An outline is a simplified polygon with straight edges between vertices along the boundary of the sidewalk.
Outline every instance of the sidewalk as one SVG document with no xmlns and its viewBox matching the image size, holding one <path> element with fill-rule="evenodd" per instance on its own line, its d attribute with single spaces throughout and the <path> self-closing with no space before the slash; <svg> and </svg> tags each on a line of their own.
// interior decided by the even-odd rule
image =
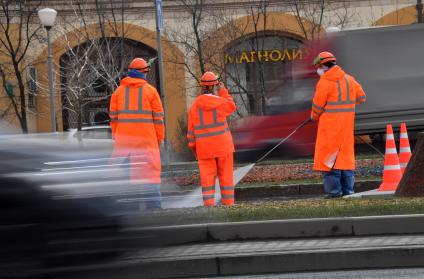
<svg viewBox="0 0 424 279">
<path fill-rule="evenodd" d="M 53 270 L 51 274 L 60 278 L 100 278 L 104 279 L 121 278 L 186 278 L 196 276 L 217 276 L 308 271 L 336 270 L 358 268 L 419 267 L 423 266 L 424 248 L 424 235 L 402 235 L 397 236 L 351 237 L 315 239 L 281 240 L 253 241 L 214 243 L 188 244 L 169 247 L 140 250 L 128 253 L 117 261 L 106 264 L 85 266 L 69 269 L 65 268 Z"/>
<path fill-rule="evenodd" d="M 115 261 L 108 263 L 85 265 L 69 268 L 58 268 L 50 272 L 58 278 L 95 278 L 182 278 L 197 276 L 216 276 L 322 270 L 334 270 L 358 268 L 415 267 L 423 266 L 424 248 L 424 215 L 416 215 L 369 217 L 333 218 L 324 219 L 233 223 L 168 227 L 143 229 L 134 228 L 127 231 L 127 237 L 133 244 L 133 248 L 128 250 Z M 161 247 L 143 248 L 136 248 L 136 236 L 145 239 L 148 235 L 147 242 L 152 243 L 156 240 L 165 238 L 167 244 Z"/>
</svg>

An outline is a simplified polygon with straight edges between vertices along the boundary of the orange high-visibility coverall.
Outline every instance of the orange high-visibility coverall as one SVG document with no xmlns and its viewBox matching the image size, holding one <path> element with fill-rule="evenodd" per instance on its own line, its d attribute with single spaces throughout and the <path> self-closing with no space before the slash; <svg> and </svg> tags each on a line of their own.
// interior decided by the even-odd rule
<svg viewBox="0 0 424 279">
<path fill-rule="evenodd" d="M 110 111 L 112 135 L 115 141 L 114 149 L 112 157 L 129 157 L 131 166 L 130 173 L 132 179 L 144 184 L 158 184 L 162 181 L 160 177 L 161 171 L 160 149 L 159 142 L 164 139 L 163 109 L 159 94 L 155 88 L 142 79 L 138 78 L 127 77 L 122 80 L 120 85 L 112 95 L 110 105 Z"/>
<path fill-rule="evenodd" d="M 189 110 L 188 127 L 188 132 L 187 137 L 189 142 L 189 146 L 197 156 L 200 171 L 200 175 L 204 205 L 209 206 L 214 206 L 215 180 L 218 174 L 223 205 L 234 205 L 233 161 L 234 145 L 230 131 L 227 122 L 226 117 L 232 114 L 236 109 L 235 104 L 227 89 L 221 88 L 218 93 L 218 96 L 210 94 L 204 94 L 199 96 L 194 102 Z"/>
<path fill-rule="evenodd" d="M 338 66 L 334 66 L 323 74 L 317 84 L 312 106 L 311 118 L 314 120 L 319 120 L 314 159 L 314 170 L 325 171 L 330 171 L 331 169 L 346 170 L 351 170 L 355 169 L 354 145 L 354 121 L 356 104 L 364 103 L 367 98 L 361 86 L 353 77 L 348 75 Z"/>
</svg>

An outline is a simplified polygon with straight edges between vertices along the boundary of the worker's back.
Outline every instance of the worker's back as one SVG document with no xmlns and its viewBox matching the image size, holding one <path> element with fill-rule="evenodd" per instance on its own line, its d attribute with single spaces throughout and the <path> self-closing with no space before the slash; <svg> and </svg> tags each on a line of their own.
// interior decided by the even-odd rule
<svg viewBox="0 0 424 279">
<path fill-rule="evenodd" d="M 116 147 L 129 148 L 142 148 L 146 149 L 151 148 L 158 148 L 158 141 L 163 139 L 164 134 L 163 121 L 163 111 L 160 98 L 155 88 L 148 84 L 145 80 L 136 78 L 127 77 L 122 80 L 121 84 L 117 89 L 112 96 L 111 103 L 110 112 L 113 136 L 115 140 Z"/>
</svg>

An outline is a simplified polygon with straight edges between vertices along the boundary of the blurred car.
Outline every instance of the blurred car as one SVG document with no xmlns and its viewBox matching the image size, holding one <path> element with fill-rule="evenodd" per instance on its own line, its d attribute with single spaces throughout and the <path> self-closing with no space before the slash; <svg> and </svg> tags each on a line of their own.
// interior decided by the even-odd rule
<svg viewBox="0 0 424 279">
<path fill-rule="evenodd" d="M 122 158 L 110 159 L 112 140 L 103 137 L 108 134 L 108 128 L 85 129 L 82 133 L 74 132 L 19 135 L 14 134 L 0 135 L 0 212 L 0 273 L 2 278 L 46 278 L 51 269 L 98 263 L 116 258 L 127 250 L 137 248 L 135 244 L 144 245 L 139 240 L 130 243 L 123 238 L 124 228 L 122 220 L 140 212 L 141 201 L 144 192 L 142 187 L 138 187 L 128 179 L 128 171 L 132 166 Z"/>
</svg>

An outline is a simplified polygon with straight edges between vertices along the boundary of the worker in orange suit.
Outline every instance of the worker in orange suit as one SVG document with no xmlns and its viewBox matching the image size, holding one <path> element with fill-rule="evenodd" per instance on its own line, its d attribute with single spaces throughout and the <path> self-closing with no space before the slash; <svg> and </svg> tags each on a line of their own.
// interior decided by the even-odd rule
<svg viewBox="0 0 424 279">
<path fill-rule="evenodd" d="M 314 60 L 314 64 L 320 77 L 316 87 L 312 105 L 311 118 L 314 121 L 318 121 L 318 128 L 314 158 L 314 170 L 323 171 L 324 189 L 329 198 L 339 197 L 345 195 L 349 195 L 354 193 L 354 184 L 355 180 L 354 175 L 355 164 L 354 147 L 354 128 L 355 108 L 357 104 L 363 104 L 366 100 L 366 96 L 360 84 L 351 76 L 345 73 L 340 66 L 336 65 L 336 58 L 331 52 L 321 52 Z"/>
<path fill-rule="evenodd" d="M 127 76 L 121 80 L 120 85 L 112 95 L 110 105 L 110 116 L 111 120 L 112 136 L 115 142 L 112 157 L 129 157 L 131 181 L 143 186 L 144 197 L 147 197 L 146 208 L 152 209 L 161 207 L 160 187 L 161 179 L 161 169 L 160 148 L 163 144 L 164 138 L 164 116 L 163 109 L 160 97 L 156 89 L 146 81 L 146 76 L 149 71 L 150 67 L 146 61 L 142 58 L 135 58 L 129 65 Z"/>
<path fill-rule="evenodd" d="M 188 131 L 187 135 L 189 146 L 195 155 L 198 161 L 200 172 L 203 200 L 205 206 L 214 206 L 215 182 L 217 175 L 219 179 L 222 201 L 222 205 L 234 205 L 233 159 L 234 147 L 232 136 L 229 129 L 226 118 L 236 110 L 236 106 L 228 91 L 213 72 L 205 72 L 201 78 L 201 95 L 196 98 L 189 111 L 188 124 Z"/>
</svg>

